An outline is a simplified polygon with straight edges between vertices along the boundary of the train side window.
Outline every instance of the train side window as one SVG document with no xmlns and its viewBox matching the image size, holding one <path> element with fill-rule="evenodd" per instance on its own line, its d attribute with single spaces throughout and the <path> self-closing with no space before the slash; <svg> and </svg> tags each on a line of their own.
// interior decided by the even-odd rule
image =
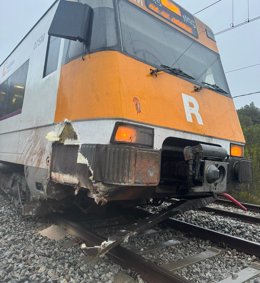
<svg viewBox="0 0 260 283">
<path fill-rule="evenodd" d="M 7 111 L 8 96 L 9 92 L 8 86 L 8 82 L 7 80 L 1 84 L 0 87 L 0 119 L 5 116 L 5 115 Z"/>
<path fill-rule="evenodd" d="M 10 78 L 9 81 L 9 98 L 8 112 L 11 113 L 19 112 L 20 114 L 23 104 L 25 90 L 25 86 L 27 77 L 28 65 L 28 60 L 24 65 L 17 70 Z"/>
<path fill-rule="evenodd" d="M 57 70 L 58 64 L 59 55 L 61 40 L 61 38 L 50 36 L 49 36 L 47 48 L 45 63 L 44 72 L 43 77 L 44 77 Z"/>
<path fill-rule="evenodd" d="M 28 71 L 29 61 L 25 63 L 17 70 L 4 82 L 0 85 L 0 120 L 6 119 L 21 113 L 24 99 L 24 95 L 25 91 L 27 76 Z"/>
</svg>

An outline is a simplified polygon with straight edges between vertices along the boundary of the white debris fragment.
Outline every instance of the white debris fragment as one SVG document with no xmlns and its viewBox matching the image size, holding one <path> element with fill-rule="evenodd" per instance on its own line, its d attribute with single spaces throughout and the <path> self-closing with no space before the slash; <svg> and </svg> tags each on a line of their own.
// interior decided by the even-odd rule
<svg viewBox="0 0 260 283">
<path fill-rule="evenodd" d="M 77 158 L 77 163 L 80 164 L 85 164 L 89 166 L 89 162 L 88 162 L 87 158 L 84 157 L 82 153 L 79 152 Z"/>
<path fill-rule="evenodd" d="M 85 243 L 84 243 L 83 244 L 82 243 L 80 247 L 82 248 L 80 249 L 87 249 L 87 247 Z"/>
<path fill-rule="evenodd" d="M 67 139 L 64 141 L 64 145 L 80 145 L 80 141 L 71 139 Z"/>
<path fill-rule="evenodd" d="M 46 135 L 46 139 L 51 142 L 55 142 L 60 140 L 60 137 L 56 132 L 52 131 L 50 132 Z"/>
<path fill-rule="evenodd" d="M 100 246 L 101 249 L 103 249 L 114 243 L 116 241 L 108 240 L 107 241 L 103 241 Z"/>
</svg>

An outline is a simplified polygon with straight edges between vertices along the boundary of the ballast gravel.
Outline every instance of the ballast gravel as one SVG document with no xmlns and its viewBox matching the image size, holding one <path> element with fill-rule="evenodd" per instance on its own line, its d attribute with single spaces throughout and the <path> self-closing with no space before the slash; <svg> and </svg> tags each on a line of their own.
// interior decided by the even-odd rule
<svg viewBox="0 0 260 283">
<path fill-rule="evenodd" d="M 29 283 L 34 282 L 47 283 L 76 283 L 80 282 L 107 283 L 114 283 L 114 278 L 122 271 L 121 267 L 113 263 L 106 257 L 94 262 L 89 260 L 82 252 L 78 244 L 73 241 L 69 236 L 64 239 L 59 241 L 51 240 L 42 236 L 37 232 L 52 225 L 45 219 L 24 219 L 17 214 L 13 207 L 0 194 L 0 283 Z M 187 237 L 184 234 L 169 228 L 165 229 L 157 227 L 149 232 L 130 239 L 123 245 L 134 250 L 149 260 L 162 265 L 188 257 L 199 253 L 214 245 L 210 242 L 195 238 Z M 210 283 L 217 282 L 249 266 L 251 262 L 257 260 L 254 256 L 249 256 L 231 249 L 225 249 L 218 255 L 176 271 L 178 274 L 195 283 Z M 197 220 L 201 218 L 201 212 L 191 211 L 179 217 L 185 217 L 204 222 L 204 217 L 202 212 L 202 220 Z M 156 245 L 167 242 L 167 246 L 156 247 Z M 128 274 L 137 277 L 133 272 L 127 271 Z M 260 283 L 256 281 L 250 281 L 250 283 Z M 143 282 L 140 278 L 138 282 Z M 219 221 L 218 217 L 214 220 Z"/>
<path fill-rule="evenodd" d="M 252 241 L 259 243 L 260 241 L 260 224 L 252 224 L 246 223 L 237 219 L 221 216 L 211 212 L 195 211 L 191 210 L 184 213 L 180 215 L 176 216 L 176 219 L 183 221 L 220 232 Z"/>
<path fill-rule="evenodd" d="M 260 217 L 260 213 L 254 212 L 249 210 L 247 211 L 243 211 L 239 208 L 235 207 L 237 206 L 231 205 L 227 206 L 215 203 L 211 203 L 213 204 L 208 205 L 208 207 L 214 208 L 222 210 L 225 210 L 236 213 L 243 214 L 256 217 Z"/>
<path fill-rule="evenodd" d="M 256 257 L 237 252 L 236 250 L 227 249 L 217 256 L 210 258 L 177 271 L 178 274 L 195 283 L 209 283 L 218 282 L 231 276 L 237 277 L 239 272 L 243 269 L 248 267 L 252 262 L 256 260 Z"/>
<path fill-rule="evenodd" d="M 134 238 L 130 238 L 128 242 L 123 245 L 127 248 L 132 249 L 136 252 L 148 259 L 158 264 L 164 264 L 175 261 L 180 260 L 184 258 L 203 251 L 210 245 L 209 241 L 201 241 L 196 239 L 188 238 L 181 233 L 172 229 L 162 229 L 162 230 L 158 228 L 152 232 L 139 235 Z M 162 244 L 165 243 L 165 246 Z"/>
<path fill-rule="evenodd" d="M 153 233 L 140 235 L 124 244 L 128 248 L 134 248 L 140 254 L 149 260 L 161 265 L 168 264 L 200 253 L 212 247 L 219 249 L 219 254 L 211 258 L 203 260 L 199 262 L 175 271 L 178 274 L 193 283 L 211 283 L 218 282 L 232 275 L 236 275 L 241 270 L 248 267 L 253 262 L 259 260 L 254 256 L 250 256 L 232 249 L 222 249 L 213 244 L 209 241 L 202 240 L 197 238 L 189 237 L 180 232 L 172 230 L 174 229 L 160 230 L 158 227 Z M 174 244 L 163 247 L 160 246 L 160 243 L 167 242 L 165 243 L 172 241 Z"/>
<path fill-rule="evenodd" d="M 121 271 L 121 267 L 115 264 L 106 258 L 100 259 L 96 262 L 90 262 L 82 253 L 79 246 L 70 239 L 66 238 L 60 241 L 51 240 L 40 235 L 38 231 L 50 226 L 50 223 L 41 221 L 34 219 L 24 219 L 18 215 L 11 204 L 0 195 L 0 283 L 28 283 L 35 282 L 50 283 L 54 282 L 61 283 L 77 283 L 81 282 L 92 283 L 102 283 L 100 282 L 111 283 L 114 281 L 114 277 Z"/>
</svg>

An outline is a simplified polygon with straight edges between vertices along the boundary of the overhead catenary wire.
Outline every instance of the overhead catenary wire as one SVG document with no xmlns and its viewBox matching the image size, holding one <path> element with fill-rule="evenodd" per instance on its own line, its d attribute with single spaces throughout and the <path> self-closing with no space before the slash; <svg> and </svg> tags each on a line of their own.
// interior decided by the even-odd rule
<svg viewBox="0 0 260 283">
<path fill-rule="evenodd" d="M 216 35 L 214 36 L 222 34 L 231 30 L 233 30 L 237 28 L 246 24 L 248 24 L 252 22 L 260 19 L 260 16 L 257 16 L 257 17 L 250 19 L 249 19 L 246 21 L 230 27 L 220 31 L 214 34 Z"/>
<path fill-rule="evenodd" d="M 260 16 L 250 19 L 250 0 L 246 1 L 248 2 L 248 17 L 247 21 L 240 23 L 236 25 L 234 23 L 234 0 L 232 0 L 232 20 L 231 27 L 227 28 L 216 33 L 215 32 L 215 36 L 229 31 L 237 28 L 244 25 L 249 23 L 260 19 Z M 260 65 L 260 63 L 258 64 L 256 64 L 243 67 L 231 70 L 226 72 L 226 74 L 250 68 L 255 67 Z M 219 0 L 219 1 L 214 2 L 211 4 L 193 14 L 194 15 L 195 15 L 203 11 L 204 11 L 222 1 L 223 0 Z M 247 93 L 235 96 L 232 97 L 234 98 L 238 98 L 252 95 L 256 94 L 260 94 L 260 91 L 256 91 L 256 92 Z"/>
<path fill-rule="evenodd" d="M 250 18 L 250 0 L 248 0 L 248 21 Z"/>
<path fill-rule="evenodd" d="M 231 70 L 224 72 L 227 74 L 235 72 L 246 69 L 251 68 L 258 66 L 260 66 L 260 63 L 252 65 L 250 65 L 246 66 Z"/>
<path fill-rule="evenodd" d="M 218 3 L 222 1 L 223 0 L 219 0 L 209 5 L 198 11 L 193 14 L 194 15 L 195 15 L 209 8 Z"/>
<path fill-rule="evenodd" d="M 231 26 L 234 27 L 234 0 L 232 0 L 232 21 Z"/>
<path fill-rule="evenodd" d="M 235 96 L 232 97 L 234 98 L 238 98 L 246 96 L 248 96 L 256 94 L 260 94 L 260 91 L 255 91 L 257 92 L 253 92 L 239 95 Z"/>
</svg>

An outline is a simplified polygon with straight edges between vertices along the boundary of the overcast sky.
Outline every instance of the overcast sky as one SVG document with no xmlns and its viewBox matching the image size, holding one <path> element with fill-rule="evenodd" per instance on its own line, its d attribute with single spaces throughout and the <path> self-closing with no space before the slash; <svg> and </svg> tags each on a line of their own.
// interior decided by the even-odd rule
<svg viewBox="0 0 260 283">
<path fill-rule="evenodd" d="M 0 22 L 0 63 L 4 60 L 16 45 L 55 0 L 0 0 L 0 9 L 1 13 Z M 216 37 L 224 68 L 226 72 L 239 68 L 260 63 L 260 20 L 258 20 L 217 36 Z M 233 96 L 251 92 L 260 91 L 260 66 L 255 67 L 243 70 L 237 72 L 227 73 L 227 77 L 231 91 Z M 196 15 L 212 28 L 215 33 L 231 26 L 232 22 L 232 0 L 221 0 L 223 1 Z M 234 11 L 234 25 L 248 20 L 248 1 L 250 4 L 250 19 L 260 16 L 260 0 L 235 0 Z M 216 1 L 217 0 L 198 0 L 194 1 L 188 0 L 176 0 L 175 2 L 179 4 L 192 13 L 194 13 Z M 260 108 L 260 94 L 256 94 L 251 96 L 235 99 L 236 107 L 238 108 L 253 101 L 256 106 Z"/>
</svg>

